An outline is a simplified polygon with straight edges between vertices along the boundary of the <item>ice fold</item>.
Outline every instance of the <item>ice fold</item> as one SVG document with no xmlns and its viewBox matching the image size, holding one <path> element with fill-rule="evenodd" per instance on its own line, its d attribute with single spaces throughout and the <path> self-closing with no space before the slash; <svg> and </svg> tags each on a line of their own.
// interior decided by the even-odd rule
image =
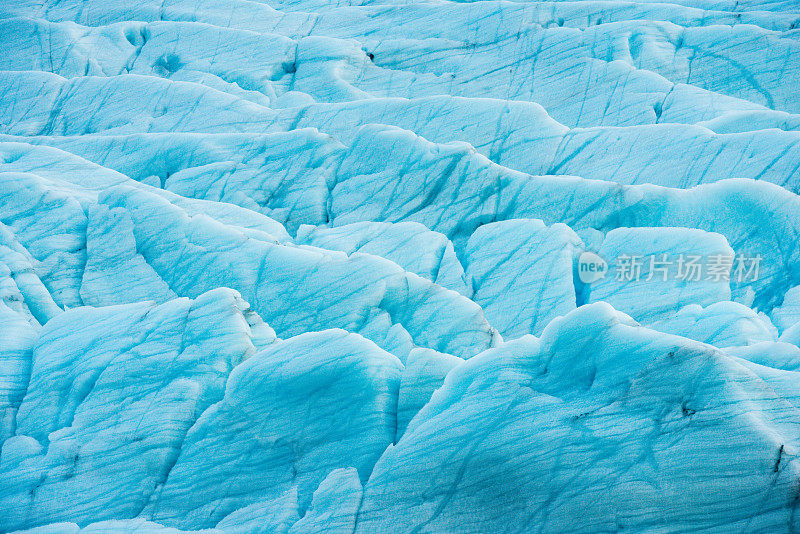
<svg viewBox="0 0 800 534">
<path fill-rule="evenodd" d="M 0 4 L 0 304 L 0 531 L 35 533 L 473 533 L 518 532 L 793 532 L 799 530 L 800 340 L 800 16 L 796 0 L 481 1 L 471 2 L 316 0 L 16 0 Z M 756 272 L 737 276 L 736 258 L 759 262 Z"/>
</svg>

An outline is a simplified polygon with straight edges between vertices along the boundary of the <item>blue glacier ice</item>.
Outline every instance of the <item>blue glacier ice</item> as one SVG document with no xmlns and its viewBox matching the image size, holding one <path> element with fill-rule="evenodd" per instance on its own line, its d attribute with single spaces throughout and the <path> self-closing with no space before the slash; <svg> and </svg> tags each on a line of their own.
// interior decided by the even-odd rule
<svg viewBox="0 0 800 534">
<path fill-rule="evenodd" d="M 36 534 L 301 534 L 695 532 L 800 532 L 800 4 L 795 0 L 369 0 L 9 0 L 0 4 L 0 519 L 0 532 Z"/>
</svg>

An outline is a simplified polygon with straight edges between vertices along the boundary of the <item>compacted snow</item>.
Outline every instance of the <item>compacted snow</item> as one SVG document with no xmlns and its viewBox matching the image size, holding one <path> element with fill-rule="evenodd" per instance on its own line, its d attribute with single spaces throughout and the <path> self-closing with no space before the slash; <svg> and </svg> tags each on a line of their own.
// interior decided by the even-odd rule
<svg viewBox="0 0 800 534">
<path fill-rule="evenodd" d="M 481 1 L 239 0 L 6 0 L 0 11 L 0 533 L 309 533 L 800 532 L 800 4 L 795 0 Z"/>
</svg>

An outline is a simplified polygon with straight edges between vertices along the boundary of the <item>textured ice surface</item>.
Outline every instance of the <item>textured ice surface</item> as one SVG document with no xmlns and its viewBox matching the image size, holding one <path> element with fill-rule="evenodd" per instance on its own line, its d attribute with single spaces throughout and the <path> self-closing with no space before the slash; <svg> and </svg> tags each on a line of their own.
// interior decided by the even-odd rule
<svg viewBox="0 0 800 534">
<path fill-rule="evenodd" d="M 0 533 L 283 533 L 788 532 L 800 529 L 800 8 L 795 0 L 546 1 L 153 0 L 14 0 L 0 4 L 0 477 Z"/>
</svg>

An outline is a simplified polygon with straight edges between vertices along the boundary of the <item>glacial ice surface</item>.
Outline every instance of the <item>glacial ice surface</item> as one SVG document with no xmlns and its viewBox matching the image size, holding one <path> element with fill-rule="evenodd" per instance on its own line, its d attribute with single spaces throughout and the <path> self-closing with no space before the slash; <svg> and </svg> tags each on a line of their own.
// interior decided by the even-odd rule
<svg viewBox="0 0 800 534">
<path fill-rule="evenodd" d="M 794 532 L 800 529 L 800 7 L 796 0 L 369 1 L 353 0 L 14 0 L 0 4 L 0 452 L 0 533 L 310 533 Z"/>
</svg>

